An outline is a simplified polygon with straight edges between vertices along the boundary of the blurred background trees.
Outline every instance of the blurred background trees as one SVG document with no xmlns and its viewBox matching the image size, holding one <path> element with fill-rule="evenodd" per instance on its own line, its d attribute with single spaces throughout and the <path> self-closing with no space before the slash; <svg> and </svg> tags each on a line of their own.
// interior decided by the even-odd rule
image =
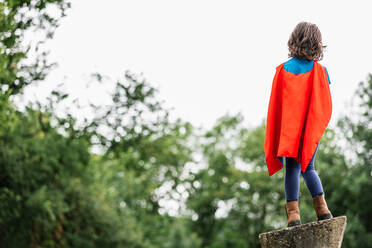
<svg viewBox="0 0 372 248">
<path fill-rule="evenodd" d="M 66 11 L 70 8 L 70 2 L 63 0 L 40 0 L 36 1 L 28 0 L 6 0 L 0 2 L 0 68 L 1 72 L 0 77 L 0 91 L 5 92 L 10 91 L 11 94 L 16 94 L 22 90 L 25 86 L 38 81 L 42 81 L 48 73 L 56 64 L 47 61 L 48 52 L 42 46 L 45 41 L 52 38 L 55 30 L 58 27 L 60 19 L 66 15 Z M 29 60 L 31 54 L 34 59 Z"/>
<path fill-rule="evenodd" d="M 126 71 L 123 79 L 119 80 L 111 96 L 112 103 L 106 106 L 91 106 L 95 113 L 94 118 L 78 126 L 76 117 L 67 112 L 64 118 L 55 114 L 55 107 L 70 97 L 57 89 L 51 93 L 48 104 L 32 103 L 24 110 L 18 109 L 13 97 L 22 93 L 22 89 L 35 82 L 43 80 L 53 66 L 47 59 L 47 51 L 42 51 L 42 42 L 53 37 L 54 30 L 70 5 L 65 1 L 0 1 L 0 24 L 1 28 L 0 61 L 0 247 L 163 247 L 167 248 L 184 247 L 259 247 L 258 233 L 286 226 L 286 217 L 284 207 L 283 170 L 269 178 L 263 150 L 265 123 L 253 128 L 243 126 L 244 117 L 240 114 L 221 116 L 210 130 L 193 127 L 189 122 L 179 119 L 170 122 L 169 112 L 157 98 L 156 91 L 142 76 Z M 369 247 L 372 242 L 372 212 L 370 208 L 372 186 L 371 143 L 371 110 L 372 76 L 370 73 L 365 82 L 361 82 L 352 101 L 356 103 L 355 110 L 350 109 L 339 120 L 336 129 L 327 129 L 321 140 L 315 163 L 323 183 L 329 207 L 335 216 L 347 214 L 348 224 L 344 239 L 344 247 Z M 314 221 L 316 217 L 310 196 L 301 178 L 301 213 L 303 222 Z M 39 40 L 24 44 L 28 32 L 42 32 Z M 61 15 L 52 17 L 48 13 L 49 6 L 55 6 Z M 100 82 L 103 76 L 97 74 L 93 77 Z M 100 153 L 92 153 L 94 147 Z"/>
</svg>

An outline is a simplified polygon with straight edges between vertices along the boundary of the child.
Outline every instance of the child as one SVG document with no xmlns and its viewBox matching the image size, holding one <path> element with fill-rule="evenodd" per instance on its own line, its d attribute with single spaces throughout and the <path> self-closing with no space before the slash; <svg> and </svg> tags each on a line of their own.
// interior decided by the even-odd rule
<svg viewBox="0 0 372 248">
<path fill-rule="evenodd" d="M 307 22 L 300 22 L 293 31 L 288 41 L 289 54 L 292 58 L 276 67 L 276 73 L 273 81 L 268 109 L 265 142 L 265 155 L 270 177 L 283 167 L 285 157 L 285 177 L 284 184 L 286 200 L 285 208 L 288 220 L 287 227 L 301 224 L 298 201 L 299 197 L 299 174 L 303 176 L 307 187 L 312 196 L 314 207 L 318 220 L 328 219 L 333 217 L 328 208 L 325 200 L 323 188 L 319 177 L 314 167 L 314 160 L 320 139 L 331 117 L 332 109 L 332 103 L 329 87 L 330 81 L 326 68 L 317 62 L 323 58 L 323 48 L 321 34 L 317 26 Z"/>
</svg>

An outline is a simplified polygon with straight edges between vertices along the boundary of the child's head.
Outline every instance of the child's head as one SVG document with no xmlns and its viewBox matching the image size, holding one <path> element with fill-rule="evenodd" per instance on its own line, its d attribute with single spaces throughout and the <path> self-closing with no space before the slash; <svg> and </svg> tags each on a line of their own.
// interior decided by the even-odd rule
<svg viewBox="0 0 372 248">
<path fill-rule="evenodd" d="M 323 57 L 323 50 L 326 46 L 322 46 L 322 39 L 320 31 L 318 27 L 314 24 L 307 22 L 300 22 L 295 28 L 291 34 L 288 41 L 289 57 L 294 57 L 302 59 L 313 60 L 320 61 Z"/>
</svg>

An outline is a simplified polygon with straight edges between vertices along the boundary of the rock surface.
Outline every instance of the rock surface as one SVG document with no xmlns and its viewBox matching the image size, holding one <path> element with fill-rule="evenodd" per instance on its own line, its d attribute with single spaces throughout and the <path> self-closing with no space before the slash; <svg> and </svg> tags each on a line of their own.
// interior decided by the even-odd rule
<svg viewBox="0 0 372 248">
<path fill-rule="evenodd" d="M 340 248 L 341 246 L 345 228 L 346 228 L 346 216 L 341 216 L 339 217 L 335 217 L 331 219 L 313 222 L 269 232 L 263 233 L 259 235 L 262 248 Z"/>
</svg>

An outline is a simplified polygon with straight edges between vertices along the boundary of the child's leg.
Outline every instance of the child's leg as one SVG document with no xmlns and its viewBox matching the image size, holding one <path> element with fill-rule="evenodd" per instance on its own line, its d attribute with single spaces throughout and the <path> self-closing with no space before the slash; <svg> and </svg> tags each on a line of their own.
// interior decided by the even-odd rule
<svg viewBox="0 0 372 248">
<path fill-rule="evenodd" d="M 312 158 L 312 159 L 304 173 L 301 173 L 304 179 L 308 189 L 311 194 L 313 198 L 313 203 L 315 211 L 317 216 L 317 220 L 322 220 L 329 219 L 333 217 L 331 213 L 328 208 L 327 204 L 324 197 L 324 194 L 321 182 L 319 177 L 316 171 L 315 172 L 314 163 L 315 155 L 317 151 L 318 147 L 317 147 Z"/>
<path fill-rule="evenodd" d="M 314 167 L 314 163 L 315 157 L 318 147 L 319 146 L 317 146 L 312 158 L 305 172 L 301 172 L 301 174 L 303 177 L 309 191 L 313 198 L 318 195 L 320 195 L 324 193 L 320 179 Z"/>
<path fill-rule="evenodd" d="M 300 169 L 301 167 L 299 163 L 297 163 L 293 157 L 285 157 L 285 178 L 284 182 L 285 190 L 286 202 L 293 201 L 298 201 L 299 197 L 299 183 Z"/>
</svg>

